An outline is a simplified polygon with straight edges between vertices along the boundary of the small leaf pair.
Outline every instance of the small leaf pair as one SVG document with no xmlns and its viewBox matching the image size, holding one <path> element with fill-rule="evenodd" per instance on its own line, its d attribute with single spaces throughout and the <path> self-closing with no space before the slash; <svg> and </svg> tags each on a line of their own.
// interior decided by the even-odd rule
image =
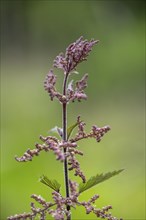
<svg viewBox="0 0 146 220">
<path fill-rule="evenodd" d="M 95 176 L 90 177 L 85 183 L 82 183 L 82 181 L 79 185 L 79 189 L 78 187 L 79 193 L 81 193 L 91 188 L 100 183 L 105 181 L 114 176 L 122 172 L 125 169 L 119 169 L 121 170 L 105 173 L 106 174 L 101 173 L 103 174 L 98 174 Z M 46 176 L 42 175 L 40 178 L 40 182 L 41 182 L 57 192 L 61 191 L 60 190 L 61 185 L 55 180 L 51 180 Z"/>
</svg>

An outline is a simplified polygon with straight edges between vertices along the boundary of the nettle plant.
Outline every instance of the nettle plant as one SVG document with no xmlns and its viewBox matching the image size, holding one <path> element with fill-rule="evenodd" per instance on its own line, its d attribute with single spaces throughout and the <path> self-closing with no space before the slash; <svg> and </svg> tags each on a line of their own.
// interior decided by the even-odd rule
<svg viewBox="0 0 146 220">
<path fill-rule="evenodd" d="M 52 189 L 52 201 L 48 203 L 41 195 L 32 194 L 31 198 L 35 201 L 30 204 L 31 210 L 29 213 L 16 214 L 7 218 L 7 220 L 21 220 L 29 219 L 33 220 L 35 219 L 46 220 L 51 216 L 56 220 L 71 220 L 72 216 L 71 213 L 71 209 L 82 205 L 85 209 L 86 214 L 93 213 L 97 218 L 101 218 L 109 220 L 118 220 L 118 218 L 112 216 L 111 212 L 112 206 L 110 205 L 100 208 L 95 205 L 96 200 L 99 199 L 99 195 L 95 194 L 89 201 L 80 201 L 79 198 L 80 194 L 100 183 L 120 173 L 123 169 L 103 174 L 97 174 L 87 179 L 80 167 L 80 164 L 76 157 L 78 155 L 83 156 L 83 152 L 79 150 L 78 142 L 83 139 L 94 138 L 98 142 L 100 142 L 103 136 L 110 130 L 110 126 L 99 127 L 94 124 L 88 134 L 85 130 L 85 122 L 81 120 L 81 116 L 78 116 L 76 122 L 70 127 L 67 126 L 67 107 L 70 102 L 86 100 L 87 96 L 84 91 L 87 86 L 87 82 L 88 74 L 85 74 L 80 80 L 75 83 L 74 84 L 72 79 L 68 84 L 68 80 L 70 76 L 77 73 L 76 70 L 77 65 L 83 61 L 87 60 L 87 57 L 95 44 L 99 42 L 98 40 L 94 40 L 86 41 L 81 36 L 78 40 L 68 46 L 66 50 L 65 55 L 62 53 L 55 58 L 53 66 L 64 71 L 64 77 L 62 89 L 62 93 L 58 92 L 55 86 L 57 78 L 52 69 L 49 72 L 46 77 L 44 84 L 44 88 L 48 93 L 52 101 L 56 98 L 62 106 L 62 128 L 55 127 L 55 129 L 59 135 L 59 139 L 55 136 L 40 137 L 42 144 L 36 144 L 34 149 L 29 149 L 20 157 L 14 157 L 19 162 L 23 162 L 32 161 L 33 157 L 38 156 L 43 151 L 47 152 L 53 151 L 56 157 L 56 159 L 64 164 L 63 174 L 65 181 L 65 190 L 66 194 L 64 197 L 61 193 L 61 186 L 57 180 L 52 180 L 44 175 L 40 177 L 40 182 L 46 185 Z M 74 170 L 74 175 L 79 177 L 81 179 L 81 183 L 69 179 L 69 171 Z M 75 136 L 71 134 L 76 127 L 78 130 Z M 38 208 L 36 205 L 38 202 Z"/>
</svg>

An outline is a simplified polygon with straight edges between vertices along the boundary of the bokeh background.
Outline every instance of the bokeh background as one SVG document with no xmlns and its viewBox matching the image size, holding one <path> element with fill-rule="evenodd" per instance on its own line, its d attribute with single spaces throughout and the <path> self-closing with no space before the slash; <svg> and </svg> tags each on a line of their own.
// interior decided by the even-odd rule
<svg viewBox="0 0 146 220">
<path fill-rule="evenodd" d="M 48 95 L 43 88 L 43 82 L 48 70 L 52 67 L 53 59 L 72 42 L 82 35 L 88 39 L 99 39 L 100 43 L 94 48 L 87 62 L 80 64 L 78 70 L 80 74 L 70 76 L 76 80 L 80 79 L 84 73 L 89 73 L 88 87 L 86 91 L 88 95 L 88 100 L 81 103 L 70 104 L 68 108 L 68 125 L 74 123 L 79 113 L 87 125 L 87 131 L 94 124 L 101 126 L 108 124 L 113 128 L 98 145 L 94 140 L 80 141 L 80 149 L 84 151 L 84 157 L 79 159 L 83 170 L 88 177 L 99 173 L 117 170 L 121 168 L 126 169 L 123 173 L 83 193 L 81 197 L 82 200 L 88 199 L 96 192 L 101 196 L 96 205 L 100 207 L 110 204 L 113 206 L 112 214 L 127 220 L 145 220 L 145 173 L 144 126 L 144 83 L 145 61 L 145 20 L 144 1 L 111 1 L 100 0 L 94 1 L 90 0 L 86 1 L 42 1 L 15 1 L 1 0 L 1 138 L 1 220 L 5 220 L 7 216 L 30 211 L 31 193 L 40 194 L 47 199 L 51 199 L 51 190 L 37 180 L 43 173 L 52 179 L 57 179 L 63 186 L 63 166 L 57 161 L 52 153 L 43 153 L 38 157 L 34 158 L 33 162 L 17 163 L 14 159 L 15 155 L 21 156 L 27 148 L 33 148 L 36 142 L 40 143 L 39 138 L 40 133 L 45 136 L 49 134 L 49 130 L 56 125 L 61 126 L 61 106 L 57 101 L 51 102 Z M 95 219 L 95 215 L 85 215 L 83 208 L 73 209 L 73 219 Z M 62 72 L 56 71 L 58 78 L 58 89 L 61 89 L 63 76 Z"/>
</svg>

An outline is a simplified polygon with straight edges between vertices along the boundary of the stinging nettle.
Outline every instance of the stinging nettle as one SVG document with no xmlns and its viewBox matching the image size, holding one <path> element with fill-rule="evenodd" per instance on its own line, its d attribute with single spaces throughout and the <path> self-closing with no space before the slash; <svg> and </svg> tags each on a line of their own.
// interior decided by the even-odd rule
<svg viewBox="0 0 146 220">
<path fill-rule="evenodd" d="M 53 67 L 57 68 L 62 70 L 64 74 L 62 89 L 62 92 L 59 92 L 56 87 L 57 76 L 54 73 L 53 68 L 48 73 L 45 79 L 44 88 L 50 96 L 51 102 L 55 98 L 59 101 L 62 107 L 62 129 L 56 126 L 53 130 L 57 132 L 60 138 L 53 136 L 44 137 L 40 135 L 41 144 L 37 143 L 34 149 L 27 149 L 25 153 L 20 157 L 15 157 L 16 161 L 23 162 L 32 161 L 35 156 L 39 156 L 42 151 L 48 152 L 53 151 L 57 160 L 63 163 L 64 167 L 63 171 L 66 196 L 61 194 L 61 186 L 57 180 L 52 180 L 43 174 L 40 178 L 40 182 L 44 184 L 53 190 L 52 195 L 52 201 L 47 201 L 39 195 L 32 194 L 31 197 L 34 201 L 30 205 L 30 212 L 28 213 L 16 214 L 7 218 L 7 220 L 23 220 L 28 219 L 33 220 L 37 219 L 46 220 L 51 216 L 56 220 L 71 220 L 72 216 L 72 208 L 76 208 L 78 206 L 84 206 L 86 215 L 87 214 L 93 213 L 97 219 L 118 220 L 122 220 L 112 216 L 111 212 L 112 206 L 108 205 L 102 208 L 96 207 L 95 203 L 99 198 L 98 194 L 93 195 L 89 201 L 80 201 L 79 198 L 80 194 L 94 186 L 118 174 L 123 171 L 123 169 L 103 174 L 97 174 L 87 179 L 83 171 L 81 170 L 79 161 L 77 159 L 77 155 L 83 156 L 83 152 L 79 150 L 78 142 L 83 139 L 94 138 L 96 142 L 100 142 L 103 136 L 110 130 L 110 126 L 99 127 L 95 125 L 92 126 L 90 132 L 85 132 L 85 122 L 78 116 L 75 123 L 69 127 L 67 125 L 67 106 L 70 102 L 86 100 L 87 96 L 84 91 L 87 86 L 88 73 L 86 73 L 80 80 L 75 83 L 72 81 L 68 82 L 70 75 L 75 74 L 78 64 L 87 60 L 87 58 L 92 49 L 100 40 L 91 39 L 89 42 L 81 37 L 69 45 L 66 50 L 65 54 L 61 53 L 54 59 Z M 81 179 L 80 183 L 74 181 L 69 178 L 69 171 L 73 170 L 75 176 L 77 176 Z M 77 132 L 73 137 L 72 133 L 75 128 Z M 40 205 L 37 208 L 36 204 Z"/>
</svg>

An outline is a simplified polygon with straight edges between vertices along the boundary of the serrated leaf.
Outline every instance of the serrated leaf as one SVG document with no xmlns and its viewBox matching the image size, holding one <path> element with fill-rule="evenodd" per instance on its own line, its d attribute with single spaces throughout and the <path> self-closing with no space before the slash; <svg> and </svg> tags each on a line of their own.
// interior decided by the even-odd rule
<svg viewBox="0 0 146 220">
<path fill-rule="evenodd" d="M 68 140 L 71 134 L 75 127 L 77 127 L 78 123 L 77 121 L 76 123 L 69 127 L 68 126 L 67 133 L 67 140 Z"/>
<path fill-rule="evenodd" d="M 106 174 L 101 173 L 103 174 L 97 174 L 96 176 L 92 176 L 89 180 L 88 179 L 86 183 L 80 183 L 79 186 L 79 193 L 81 193 L 100 183 L 106 180 L 107 180 L 112 177 L 118 174 L 124 170 L 125 169 L 119 169 L 121 170 L 105 173 Z"/>
<path fill-rule="evenodd" d="M 58 180 L 50 180 L 47 176 L 43 175 L 42 175 L 39 180 L 40 182 L 46 185 L 52 189 L 58 192 L 59 192 L 61 185 L 56 181 Z"/>
</svg>

